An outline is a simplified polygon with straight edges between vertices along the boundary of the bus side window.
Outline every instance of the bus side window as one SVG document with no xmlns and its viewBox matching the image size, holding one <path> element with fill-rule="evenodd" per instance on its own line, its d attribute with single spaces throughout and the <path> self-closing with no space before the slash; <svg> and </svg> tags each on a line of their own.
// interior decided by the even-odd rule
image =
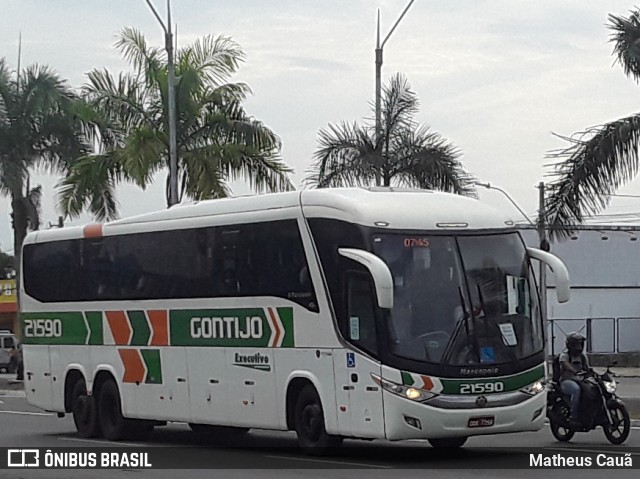
<svg viewBox="0 0 640 479">
<path fill-rule="evenodd" d="M 216 284 L 215 290 L 221 296 L 238 296 L 241 290 L 241 285 L 239 275 L 239 262 L 244 243 L 240 228 L 236 228 L 220 229 L 217 244 L 219 245 L 218 256 L 214 264 L 214 280 Z"/>
<path fill-rule="evenodd" d="M 367 275 L 362 273 L 350 272 L 347 277 L 347 308 L 348 328 L 347 333 L 348 339 L 366 351 L 374 354 L 377 353 L 376 314 L 374 299 L 374 293 L 371 280 Z"/>
</svg>

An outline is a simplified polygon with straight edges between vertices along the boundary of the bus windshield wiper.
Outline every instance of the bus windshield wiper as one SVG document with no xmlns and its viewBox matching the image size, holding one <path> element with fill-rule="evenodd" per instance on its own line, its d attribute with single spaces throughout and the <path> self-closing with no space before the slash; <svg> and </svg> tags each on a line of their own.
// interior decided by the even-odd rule
<svg viewBox="0 0 640 479">
<path fill-rule="evenodd" d="M 456 324 L 448 345 L 442 357 L 442 365 L 449 364 L 452 355 L 463 325 L 465 329 L 467 339 L 472 339 L 472 336 L 477 349 L 477 338 L 475 334 L 475 326 L 472 332 L 469 326 L 469 319 L 473 316 L 469 312 L 465 305 L 464 297 L 461 286 L 458 286 L 460 301 L 460 305 L 463 311 L 463 316 Z"/>
</svg>

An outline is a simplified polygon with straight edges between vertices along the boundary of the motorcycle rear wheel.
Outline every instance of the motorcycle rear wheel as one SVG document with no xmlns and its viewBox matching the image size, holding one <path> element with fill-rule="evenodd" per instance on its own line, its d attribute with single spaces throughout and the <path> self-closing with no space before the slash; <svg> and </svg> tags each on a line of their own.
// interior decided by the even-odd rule
<svg viewBox="0 0 640 479">
<path fill-rule="evenodd" d="M 603 427 L 605 435 L 612 444 L 618 445 L 623 443 L 627 439 L 630 432 L 630 419 L 628 411 L 624 405 L 617 403 L 608 408 L 614 422 L 614 425 L 606 424 Z"/>
<path fill-rule="evenodd" d="M 573 438 L 575 431 L 571 429 L 559 424 L 554 421 L 550 421 L 550 428 L 553 435 L 558 441 L 563 442 L 567 442 Z"/>
</svg>

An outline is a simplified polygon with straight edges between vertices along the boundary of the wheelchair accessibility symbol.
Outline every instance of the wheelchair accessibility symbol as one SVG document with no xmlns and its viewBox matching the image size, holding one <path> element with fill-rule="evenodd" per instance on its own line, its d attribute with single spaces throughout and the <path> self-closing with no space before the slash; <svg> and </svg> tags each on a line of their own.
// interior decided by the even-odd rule
<svg viewBox="0 0 640 479">
<path fill-rule="evenodd" d="M 355 354 L 352 352 L 348 352 L 347 354 L 346 352 L 347 368 L 355 368 L 356 364 Z"/>
</svg>

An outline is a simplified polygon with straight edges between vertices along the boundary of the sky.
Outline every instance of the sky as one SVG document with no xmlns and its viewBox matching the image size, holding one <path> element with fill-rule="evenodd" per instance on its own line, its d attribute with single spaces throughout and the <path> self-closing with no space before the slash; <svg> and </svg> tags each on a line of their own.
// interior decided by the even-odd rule
<svg viewBox="0 0 640 479">
<path fill-rule="evenodd" d="M 614 61 L 607 23 L 608 13 L 627 16 L 635 4 L 628 0 L 416 0 L 384 47 L 383 82 L 399 71 L 405 74 L 422 105 L 416 119 L 460 147 L 463 166 L 479 180 L 503 188 L 528 215 L 536 214 L 539 181 L 550 181 L 547 153 L 567 144 L 553 134 L 568 135 L 637 112 L 640 89 Z M 247 58 L 232 80 L 248 83 L 253 93 L 245 103 L 246 111 L 276 132 L 282 140 L 282 159 L 296 171 L 292 179 L 299 188 L 317 145 L 317 132 L 331 124 L 372 118 L 375 71 L 374 59 L 376 12 L 380 8 L 382 36 L 387 33 L 409 0 L 172 0 L 172 15 L 177 27 L 178 47 L 208 34 L 231 36 L 243 49 Z M 162 30 L 143 0 L 0 0 L 0 57 L 5 57 L 10 65 L 17 66 L 18 38 L 22 33 L 22 65 L 37 63 L 49 65 L 78 89 L 86 80 L 86 73 L 95 68 L 108 68 L 113 74 L 130 69 L 112 45 L 123 27 L 138 27 L 152 45 L 163 46 Z M 126 185 L 117 190 L 121 216 L 126 217 L 164 207 L 164 175 L 145 191 Z M 57 218 L 55 185 L 61 178 L 38 172 L 33 182 L 44 186 L 42 221 L 45 228 Z M 606 213 L 613 219 L 627 220 L 626 214 L 640 213 L 640 198 L 614 198 Z M 13 250 L 8 198 L 0 198 L 0 250 Z M 498 190 L 478 189 L 480 200 L 506 211 L 517 220 L 522 216 Z M 639 178 L 618 192 L 622 194 L 640 195 Z M 244 184 L 232 184 L 235 195 L 250 192 Z M 165 17 L 165 1 L 154 0 L 160 15 Z M 85 214 L 70 224 L 85 224 L 93 219 Z"/>
</svg>

